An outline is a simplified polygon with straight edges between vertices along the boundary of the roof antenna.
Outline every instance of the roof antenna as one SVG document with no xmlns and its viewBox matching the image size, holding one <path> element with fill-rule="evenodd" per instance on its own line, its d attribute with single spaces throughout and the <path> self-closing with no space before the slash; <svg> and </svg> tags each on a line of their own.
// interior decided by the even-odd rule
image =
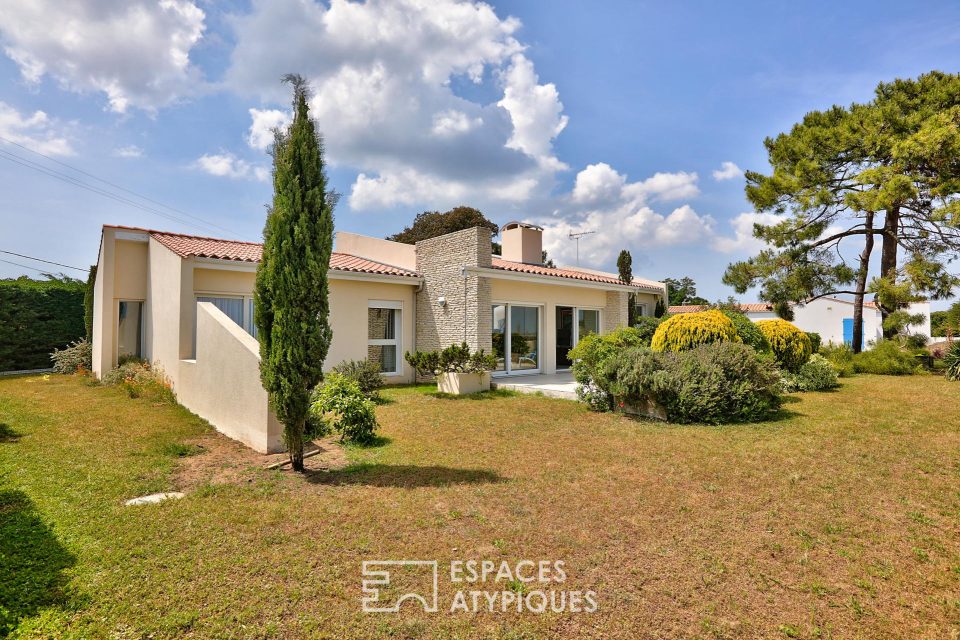
<svg viewBox="0 0 960 640">
<path fill-rule="evenodd" d="M 593 230 L 588 231 L 576 232 L 569 232 L 568 237 L 576 241 L 576 266 L 580 267 L 579 266 L 579 240 L 584 236 L 595 233 L 597 232 Z"/>
</svg>

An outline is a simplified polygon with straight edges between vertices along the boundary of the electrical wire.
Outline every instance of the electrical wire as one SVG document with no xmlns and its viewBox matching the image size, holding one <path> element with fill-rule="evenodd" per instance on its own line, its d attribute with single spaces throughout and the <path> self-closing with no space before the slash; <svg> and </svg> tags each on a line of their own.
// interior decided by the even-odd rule
<svg viewBox="0 0 960 640">
<path fill-rule="evenodd" d="M 77 270 L 85 272 L 89 270 L 81 268 L 48 260 L 42 259 L 27 255 L 4 250 L 0 250 L 0 253 L 7 254 L 53 265 Z"/>
</svg>

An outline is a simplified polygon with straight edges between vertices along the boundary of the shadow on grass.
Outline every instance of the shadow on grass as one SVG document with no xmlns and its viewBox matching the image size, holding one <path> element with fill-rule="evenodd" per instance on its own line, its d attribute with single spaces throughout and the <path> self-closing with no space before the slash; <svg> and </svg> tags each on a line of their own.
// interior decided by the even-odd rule
<svg viewBox="0 0 960 640">
<path fill-rule="evenodd" d="M 386 436 L 376 435 L 369 441 L 365 442 L 351 442 L 346 444 L 349 448 L 366 449 L 372 449 L 382 447 L 388 445 L 392 442 L 392 439 Z"/>
<path fill-rule="evenodd" d="M 67 582 L 64 570 L 76 564 L 74 556 L 62 546 L 51 530 L 41 519 L 29 497 L 21 491 L 0 488 L 0 579 L 0 637 L 6 637 L 22 619 L 37 614 L 41 608 L 52 606 L 66 606 L 70 599 L 65 590 Z"/>
<path fill-rule="evenodd" d="M 515 397 L 519 395 L 518 392 L 507 389 L 494 389 L 471 394 L 459 395 L 455 395 L 437 391 L 429 392 L 425 394 L 434 398 L 446 400 L 492 400 L 500 398 Z"/>
<path fill-rule="evenodd" d="M 307 478 L 311 483 L 331 485 L 359 485 L 381 487 L 413 488 L 420 487 L 437 487 L 458 484 L 479 484 L 503 482 L 507 480 L 495 472 L 483 469 L 461 469 L 439 466 L 393 465 L 383 464 L 356 464 L 340 470 L 314 473 Z"/>
<path fill-rule="evenodd" d="M 0 423 L 0 442 L 15 442 L 21 438 L 21 434 L 15 430 L 7 423 Z"/>
</svg>

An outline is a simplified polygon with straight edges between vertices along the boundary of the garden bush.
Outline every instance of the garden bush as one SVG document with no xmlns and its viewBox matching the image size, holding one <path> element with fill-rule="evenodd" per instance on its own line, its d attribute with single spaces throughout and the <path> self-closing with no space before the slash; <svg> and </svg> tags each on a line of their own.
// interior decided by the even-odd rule
<svg viewBox="0 0 960 640">
<path fill-rule="evenodd" d="M 726 341 L 735 342 L 740 341 L 734 324 L 724 313 L 718 310 L 708 310 L 702 312 L 678 314 L 673 316 L 661 324 L 657 329 L 651 342 L 651 348 L 655 351 L 681 351 L 693 348 L 699 345 Z"/>
<path fill-rule="evenodd" d="M 109 386 L 117 386 L 124 390 L 131 398 L 144 398 L 156 402 L 172 404 L 176 402 L 171 384 L 161 369 L 141 360 L 129 360 L 103 375 L 100 383 Z"/>
<path fill-rule="evenodd" d="M 819 353 L 832 364 L 838 373 L 839 377 L 848 377 L 855 373 L 853 362 L 854 354 L 850 346 L 846 344 L 835 345 L 831 344 L 821 346 Z"/>
<path fill-rule="evenodd" d="M 945 367 L 944 372 L 945 378 L 952 381 L 960 380 L 960 342 L 955 342 L 947 351 L 943 358 Z"/>
<path fill-rule="evenodd" d="M 370 360 L 345 360 L 334 367 L 332 371 L 355 381 L 366 396 L 374 401 L 379 397 L 379 391 L 385 383 L 378 364 Z"/>
<path fill-rule="evenodd" d="M 822 338 L 819 333 L 813 332 L 805 332 L 810 341 L 811 345 L 811 353 L 814 354 L 818 353 L 822 344 Z"/>
<path fill-rule="evenodd" d="M 855 372 L 882 375 L 909 375 L 915 373 L 919 367 L 914 353 L 903 348 L 897 340 L 880 340 L 870 349 L 859 354 L 854 355 L 852 359 L 853 368 Z"/>
<path fill-rule="evenodd" d="M 53 368 L 56 373 L 67 374 L 82 373 L 91 369 L 92 361 L 92 345 L 85 337 L 72 343 L 68 346 L 62 349 L 55 349 L 50 356 L 53 363 Z"/>
<path fill-rule="evenodd" d="M 444 373 L 480 373 L 496 369 L 496 357 L 492 354 L 486 354 L 482 348 L 473 353 L 464 341 L 461 345 L 452 345 L 440 351 L 424 352 L 419 351 L 405 353 L 405 359 L 417 372 L 421 376 L 435 376 Z"/>
<path fill-rule="evenodd" d="M 0 279 L 0 371 L 46 368 L 50 366 L 50 354 L 56 349 L 61 349 L 85 336 L 83 297 L 85 288 L 84 282 L 65 277 L 38 280 L 23 277 L 16 279 Z"/>
<path fill-rule="evenodd" d="M 778 363 L 785 369 L 795 373 L 809 358 L 812 352 L 810 339 L 807 335 L 790 322 L 780 319 L 773 319 L 769 320 L 761 320 L 756 323 L 765 336 Z"/>
<path fill-rule="evenodd" d="M 312 437 L 334 430 L 340 433 L 342 439 L 364 444 L 374 440 L 378 426 L 376 419 L 374 403 L 365 395 L 356 381 L 341 374 L 332 372 L 326 375 L 324 382 L 315 389 L 309 411 L 308 430 L 315 432 L 307 434 Z"/>
<path fill-rule="evenodd" d="M 578 383 L 577 396 L 595 410 L 608 410 L 613 408 L 610 397 L 605 388 L 601 388 L 603 365 L 607 360 L 623 350 L 633 347 L 648 346 L 640 329 L 619 327 L 607 335 L 591 334 L 582 338 L 574 348 L 569 351 L 569 359 L 573 362 L 572 367 L 574 378 Z"/>
<path fill-rule="evenodd" d="M 741 341 L 751 347 L 759 353 L 769 353 L 771 350 L 769 343 L 763 333 L 757 325 L 744 314 L 736 311 L 724 309 L 720 311 L 731 320 Z"/>
<path fill-rule="evenodd" d="M 789 392 L 799 391 L 804 392 L 829 390 L 839 386 L 838 371 L 831 362 L 821 355 L 815 353 L 796 373 L 784 372 L 782 376 L 782 384 L 784 391 Z"/>
<path fill-rule="evenodd" d="M 656 331 L 659 326 L 671 316 L 658 317 L 641 316 L 636 318 L 633 327 L 638 333 L 644 346 L 649 346 Z"/>
<path fill-rule="evenodd" d="M 747 345 L 729 341 L 702 345 L 683 352 L 658 352 L 643 348 L 634 348 L 619 353 L 605 364 L 603 379 L 618 406 L 655 402 L 663 408 L 670 422 L 721 424 L 765 419 L 778 410 L 782 402 L 779 389 L 780 375 L 775 365 Z"/>
</svg>

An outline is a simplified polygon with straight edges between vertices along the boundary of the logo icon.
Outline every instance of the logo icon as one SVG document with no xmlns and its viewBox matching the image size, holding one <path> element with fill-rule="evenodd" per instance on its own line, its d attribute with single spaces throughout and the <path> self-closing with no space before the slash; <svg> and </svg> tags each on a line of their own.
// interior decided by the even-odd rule
<svg viewBox="0 0 960 640">
<path fill-rule="evenodd" d="M 363 612 L 378 613 L 397 613 L 405 600 L 415 600 L 420 602 L 425 613 L 434 613 L 438 611 L 438 562 L 434 560 L 368 560 L 362 562 L 362 590 L 364 594 L 362 601 Z M 381 590 L 387 590 L 391 585 L 391 572 L 395 574 L 403 574 L 405 584 L 412 578 L 416 580 L 416 585 L 422 588 L 404 593 L 392 601 L 381 601 Z"/>
</svg>

